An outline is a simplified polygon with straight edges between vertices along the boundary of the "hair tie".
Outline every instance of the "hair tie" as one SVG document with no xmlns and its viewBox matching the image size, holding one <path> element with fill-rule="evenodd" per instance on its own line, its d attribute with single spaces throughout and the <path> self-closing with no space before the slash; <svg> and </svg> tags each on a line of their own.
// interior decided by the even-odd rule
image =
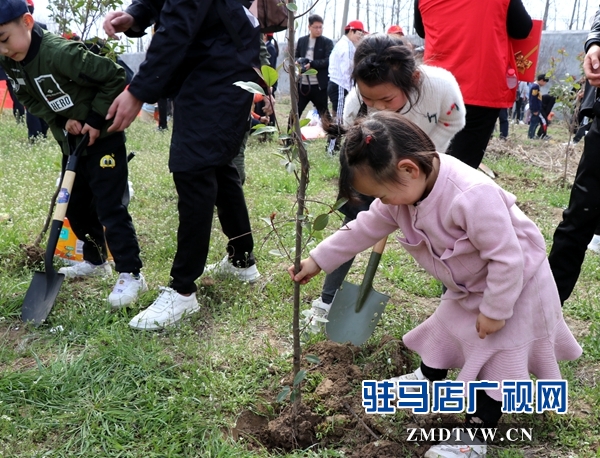
<svg viewBox="0 0 600 458">
<path fill-rule="evenodd" d="M 372 139 L 372 135 L 367 135 L 365 138 L 365 143 L 368 145 Z"/>
</svg>

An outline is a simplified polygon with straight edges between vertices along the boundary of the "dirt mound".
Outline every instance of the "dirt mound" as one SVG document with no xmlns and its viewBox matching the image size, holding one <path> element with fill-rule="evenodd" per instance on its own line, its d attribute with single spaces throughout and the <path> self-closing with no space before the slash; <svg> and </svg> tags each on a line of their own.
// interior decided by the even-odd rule
<svg viewBox="0 0 600 458">
<path fill-rule="evenodd" d="M 361 387 L 362 380 L 378 380 L 413 371 L 411 352 L 406 349 L 401 341 L 390 336 L 385 336 L 378 343 L 357 347 L 350 344 L 339 344 L 329 341 L 320 342 L 305 349 L 304 355 L 316 355 L 319 359 L 319 363 L 307 368 L 307 375 L 302 392 L 302 403 L 297 410 L 295 427 L 293 407 L 288 402 L 284 407 L 274 402 L 273 409 L 280 414 L 271 418 L 247 411 L 240 414 L 233 435 L 245 438 L 251 448 L 257 445 L 272 450 L 302 449 L 317 444 L 322 447 L 333 447 L 355 458 L 423 456 L 424 451 L 419 446 L 406 442 L 406 424 L 414 421 L 409 413 L 399 412 L 392 417 L 407 417 L 394 428 L 390 427 L 390 417 L 365 414 L 362 404 Z M 290 384 L 294 374 L 288 374 L 283 381 L 283 385 Z M 274 399 L 277 394 L 270 394 L 267 398 Z"/>
<path fill-rule="evenodd" d="M 25 255 L 25 259 L 24 264 L 29 267 L 35 266 L 43 263 L 45 253 L 44 249 L 38 246 L 30 245 L 20 244 L 20 248 L 24 251 Z"/>
</svg>

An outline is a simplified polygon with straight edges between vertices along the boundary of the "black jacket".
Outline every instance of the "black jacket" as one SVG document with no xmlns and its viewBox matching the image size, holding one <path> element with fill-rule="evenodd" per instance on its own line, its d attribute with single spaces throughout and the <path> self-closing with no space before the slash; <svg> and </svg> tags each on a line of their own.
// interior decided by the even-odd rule
<svg viewBox="0 0 600 458">
<path fill-rule="evenodd" d="M 317 78 L 320 89 L 326 89 L 329 81 L 328 71 L 329 63 L 329 57 L 333 49 L 334 45 L 332 40 L 323 36 L 321 36 L 316 39 L 315 43 L 314 56 L 311 62 L 311 67 L 318 71 Z M 295 52 L 295 58 L 305 57 L 308 49 L 309 35 L 307 35 L 302 37 L 298 40 Z M 302 84 L 306 84 L 306 78 L 301 79 Z"/>
<path fill-rule="evenodd" d="M 128 37 L 142 37 L 146 28 L 160 20 L 160 24 L 152 38 L 152 42 L 146 54 L 146 58 L 130 85 L 129 90 L 136 98 L 152 104 L 162 97 L 173 97 L 185 80 L 197 64 L 197 50 L 212 46 L 221 39 L 226 30 L 216 7 L 220 3 L 233 26 L 239 28 L 238 22 L 243 21 L 244 12 L 238 7 L 241 2 L 226 0 L 206 0 L 200 1 L 178 0 L 133 0 L 132 4 L 125 11 L 134 17 L 137 27 L 126 32 Z M 260 67 L 257 51 L 251 66 Z M 258 51 L 259 40 L 254 43 Z M 242 35 L 242 41 L 246 42 L 246 37 Z"/>
<path fill-rule="evenodd" d="M 134 0 L 126 11 L 134 17 L 136 26 L 125 33 L 130 36 L 141 36 L 147 27 L 160 20 L 143 62 L 128 89 L 139 100 L 152 103 L 162 97 L 173 97 L 175 102 L 174 125 L 169 158 L 169 167 L 172 172 L 191 172 L 224 165 L 239 153 L 241 142 L 245 133 L 252 102 L 252 94 L 234 84 L 241 81 L 259 82 L 254 67 L 260 67 L 260 29 L 257 20 L 249 15 L 237 0 Z"/>
<path fill-rule="evenodd" d="M 596 13 L 591 30 L 588 36 L 584 46 L 586 53 L 592 44 L 600 44 L 600 8 Z"/>
</svg>

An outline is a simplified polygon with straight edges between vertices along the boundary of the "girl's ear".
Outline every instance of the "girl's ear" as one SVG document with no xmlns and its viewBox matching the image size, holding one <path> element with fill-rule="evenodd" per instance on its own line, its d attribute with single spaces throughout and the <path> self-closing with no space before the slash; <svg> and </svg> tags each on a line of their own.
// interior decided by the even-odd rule
<svg viewBox="0 0 600 458">
<path fill-rule="evenodd" d="M 414 83 L 418 85 L 421 77 L 421 71 L 418 69 L 416 69 L 413 74 Z"/>
<path fill-rule="evenodd" d="M 420 175 L 421 171 L 419 167 L 413 160 L 409 159 L 403 159 L 398 162 L 397 166 L 397 170 L 402 173 L 410 175 L 410 178 L 417 179 Z"/>
</svg>

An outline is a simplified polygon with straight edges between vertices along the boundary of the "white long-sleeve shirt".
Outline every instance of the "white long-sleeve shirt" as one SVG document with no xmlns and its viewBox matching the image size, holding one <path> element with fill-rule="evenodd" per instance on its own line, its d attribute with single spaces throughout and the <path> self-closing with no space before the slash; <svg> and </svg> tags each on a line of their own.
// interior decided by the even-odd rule
<svg viewBox="0 0 600 458">
<path fill-rule="evenodd" d="M 335 45 L 329 58 L 329 80 L 342 87 L 347 91 L 350 91 L 353 85 L 351 76 L 353 69 L 353 62 L 355 50 L 355 46 L 345 34 Z"/>
<path fill-rule="evenodd" d="M 408 104 L 398 112 L 419 126 L 431 139 L 436 147 L 437 152 L 446 152 L 452 137 L 464 127 L 466 112 L 461 92 L 457 82 L 453 75 L 443 68 L 422 65 L 417 68 L 421 73 L 420 77 L 422 82 L 421 95 L 415 106 Z M 344 125 L 349 126 L 353 124 L 362 102 L 358 95 L 357 89 L 353 88 L 346 97 L 343 115 Z M 373 108 L 368 107 L 368 112 L 378 111 Z"/>
</svg>

